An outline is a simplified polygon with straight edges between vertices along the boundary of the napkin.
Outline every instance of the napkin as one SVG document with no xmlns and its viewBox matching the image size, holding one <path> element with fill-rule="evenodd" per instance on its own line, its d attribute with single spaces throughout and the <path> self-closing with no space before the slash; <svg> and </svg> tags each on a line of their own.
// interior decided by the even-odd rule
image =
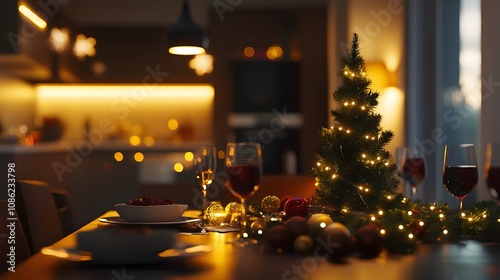
<svg viewBox="0 0 500 280">
<path fill-rule="evenodd" d="M 92 260 L 102 263 L 119 264 L 136 263 L 138 259 L 147 262 L 158 259 L 158 253 L 174 247 L 175 243 L 175 231 L 170 229 L 155 229 L 144 227 L 139 228 L 109 227 L 104 227 L 93 230 L 80 232 L 77 236 L 78 249 L 92 253 Z"/>
</svg>

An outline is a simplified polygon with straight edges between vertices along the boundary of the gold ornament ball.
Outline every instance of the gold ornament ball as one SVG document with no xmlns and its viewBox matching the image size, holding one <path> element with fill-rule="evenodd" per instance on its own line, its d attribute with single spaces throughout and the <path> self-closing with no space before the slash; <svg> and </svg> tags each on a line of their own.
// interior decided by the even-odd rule
<svg viewBox="0 0 500 280">
<path fill-rule="evenodd" d="M 251 223 L 250 229 L 251 233 L 259 235 L 262 235 L 264 232 L 266 228 L 266 225 L 264 221 L 260 220 L 257 220 Z"/>
<path fill-rule="evenodd" d="M 231 202 L 227 204 L 225 208 L 226 213 L 230 216 L 233 214 L 237 213 L 241 213 L 242 211 L 242 205 L 240 203 L 236 202 Z"/>
<path fill-rule="evenodd" d="M 213 204 L 208 207 L 206 211 L 207 224 L 215 226 L 219 226 L 225 222 L 227 214 L 223 206 L 217 203 L 218 204 Z"/>
<path fill-rule="evenodd" d="M 324 232 L 324 229 L 330 224 L 334 222 L 328 214 L 321 213 L 317 213 L 319 214 L 313 214 L 310 218 L 309 217 L 308 224 L 310 228 L 310 235 L 314 237 L 316 237 Z"/>
<path fill-rule="evenodd" d="M 293 248 L 295 252 L 302 254 L 307 254 L 311 252 L 313 248 L 314 243 L 312 239 L 309 235 L 300 235 L 294 239 Z"/>
<path fill-rule="evenodd" d="M 273 213 L 278 211 L 280 207 L 280 200 L 277 196 L 269 195 L 262 199 L 261 204 L 262 210 L 267 213 Z"/>
</svg>

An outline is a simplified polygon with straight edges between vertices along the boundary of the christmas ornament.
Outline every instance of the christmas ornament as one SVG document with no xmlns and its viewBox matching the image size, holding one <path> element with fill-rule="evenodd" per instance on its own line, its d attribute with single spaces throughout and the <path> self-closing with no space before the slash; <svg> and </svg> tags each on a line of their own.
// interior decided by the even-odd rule
<svg viewBox="0 0 500 280">
<path fill-rule="evenodd" d="M 287 220 L 286 224 L 285 225 L 286 229 L 290 232 L 292 238 L 294 239 L 298 236 L 303 235 L 308 235 L 310 231 L 310 229 L 307 221 L 304 217 L 300 216 L 294 216 Z"/>
<path fill-rule="evenodd" d="M 262 235 L 265 233 L 266 229 L 266 225 L 264 221 L 259 219 L 253 222 L 252 223 L 250 227 L 250 232 L 255 235 Z"/>
<path fill-rule="evenodd" d="M 242 211 L 242 206 L 240 203 L 236 202 L 231 202 L 227 204 L 225 208 L 226 213 L 230 216 L 234 214 L 240 214 Z"/>
<path fill-rule="evenodd" d="M 280 200 L 277 196 L 269 195 L 265 197 L 264 197 L 261 202 L 261 206 L 262 210 L 266 213 L 272 213 L 277 212 L 280 208 Z"/>
<path fill-rule="evenodd" d="M 285 211 L 285 208 L 284 208 L 287 201 L 293 197 L 290 195 L 286 195 L 280 199 L 280 206 L 279 211 Z"/>
<path fill-rule="evenodd" d="M 306 200 L 300 197 L 293 197 L 288 200 L 285 204 L 285 212 L 287 217 L 289 218 L 294 216 L 298 216 L 307 217 L 309 213 L 309 205 Z"/>
<path fill-rule="evenodd" d="M 332 262 L 340 262 L 352 252 L 353 246 L 352 239 L 350 231 L 346 226 L 338 222 L 334 222 L 325 227 L 324 236 L 318 238 L 324 238 L 318 243 L 322 248 L 328 255 L 328 260 Z"/>
<path fill-rule="evenodd" d="M 211 225 L 215 226 L 219 226 L 224 223 L 225 223 L 227 215 L 225 210 L 223 206 L 222 205 L 218 203 L 214 203 L 209 206 L 206 211 L 206 219 L 208 224 Z"/>
<path fill-rule="evenodd" d="M 290 232 L 288 231 L 284 225 L 276 225 L 272 227 L 268 230 L 267 237 L 267 242 L 268 246 L 274 250 L 276 252 L 280 253 L 284 252 L 289 251 L 292 244 L 292 240 Z"/>
<path fill-rule="evenodd" d="M 356 244 L 356 248 L 362 258 L 374 258 L 378 256 L 382 250 L 383 246 L 382 239 L 380 235 L 380 229 L 376 225 L 372 224 L 368 224 L 358 229 L 355 236 Z"/>
<path fill-rule="evenodd" d="M 323 232 L 327 225 L 328 225 L 334 222 L 333 221 L 329 215 L 324 213 L 321 213 L 317 214 L 313 214 L 308 220 L 308 224 L 310 228 L 310 234 L 312 237 L 314 239 Z"/>
<path fill-rule="evenodd" d="M 312 251 L 314 242 L 313 241 L 309 235 L 298 235 L 294 240 L 293 245 L 293 251 L 301 254 L 307 254 L 311 252 Z"/>
</svg>

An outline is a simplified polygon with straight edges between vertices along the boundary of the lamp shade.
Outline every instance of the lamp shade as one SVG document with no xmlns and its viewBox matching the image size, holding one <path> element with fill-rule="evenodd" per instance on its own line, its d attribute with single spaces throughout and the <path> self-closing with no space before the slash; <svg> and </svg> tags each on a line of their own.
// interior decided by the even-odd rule
<svg viewBox="0 0 500 280">
<path fill-rule="evenodd" d="M 205 53 L 205 50 L 208 46 L 208 39 L 204 31 L 197 25 L 193 22 L 191 18 L 187 1 L 183 1 L 182 13 L 180 19 L 175 23 L 167 34 L 167 42 L 169 53 L 179 55 L 193 55 Z"/>
</svg>

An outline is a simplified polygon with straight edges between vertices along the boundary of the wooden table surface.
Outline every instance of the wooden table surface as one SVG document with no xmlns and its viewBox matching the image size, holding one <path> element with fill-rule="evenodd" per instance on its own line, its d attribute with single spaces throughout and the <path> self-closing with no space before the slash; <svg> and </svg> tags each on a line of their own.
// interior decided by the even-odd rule
<svg viewBox="0 0 500 280">
<path fill-rule="evenodd" d="M 206 235 L 195 235 L 177 234 L 179 241 L 194 244 L 209 244 L 214 248 L 211 252 L 181 261 L 167 262 L 152 265 L 98 265 L 90 263 L 73 262 L 38 253 L 15 268 L 17 272 L 6 272 L 0 276 L 0 279 L 35 279 L 39 280 L 68 279 L 83 279 L 87 280 L 98 279 L 114 280 L 167 279 L 205 279 L 209 280 L 234 279 L 255 279 L 260 280 L 269 279 L 308 280 L 337 279 L 382 279 L 386 280 L 397 279 L 454 280 L 477 279 L 500 279 L 500 244 L 491 244 L 468 241 L 458 244 L 443 244 L 421 245 L 415 254 L 394 256 L 383 253 L 375 260 L 364 260 L 353 257 L 348 258 L 344 264 L 333 264 L 310 255 L 283 255 L 262 253 L 257 246 L 249 248 L 239 248 L 227 242 L 234 237 L 234 233 L 218 233 L 212 232 Z M 79 231 L 91 230 L 104 225 L 96 219 L 81 229 L 54 244 L 59 247 L 71 247 L 76 245 L 76 236 Z M 117 216 L 116 212 L 110 211 L 102 216 Z"/>
</svg>

